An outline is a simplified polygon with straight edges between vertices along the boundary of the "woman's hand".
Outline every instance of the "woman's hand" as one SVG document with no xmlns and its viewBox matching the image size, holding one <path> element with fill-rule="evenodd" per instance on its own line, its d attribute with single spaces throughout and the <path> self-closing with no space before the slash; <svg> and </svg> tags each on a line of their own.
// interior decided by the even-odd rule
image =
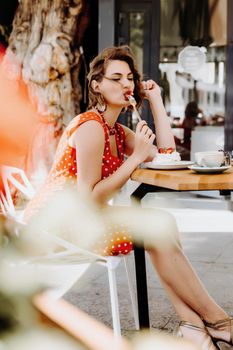
<svg viewBox="0 0 233 350">
<path fill-rule="evenodd" d="M 149 80 L 142 82 L 143 89 L 144 87 L 145 97 L 148 99 L 153 116 L 156 132 L 156 142 L 158 148 L 175 148 L 174 138 L 170 124 L 170 121 L 167 115 L 160 92 L 160 88 L 153 80 Z"/>
<path fill-rule="evenodd" d="M 142 81 L 142 85 L 144 90 L 145 96 L 145 98 L 149 100 L 157 95 L 157 96 L 161 94 L 161 91 L 159 85 L 157 84 L 152 80 L 148 80 L 146 81 Z"/>
<path fill-rule="evenodd" d="M 135 135 L 135 140 L 134 149 L 132 155 L 133 157 L 137 158 L 139 164 L 144 161 L 150 156 L 155 138 L 155 134 L 153 132 L 147 125 L 146 121 L 142 120 L 137 125 Z"/>
</svg>

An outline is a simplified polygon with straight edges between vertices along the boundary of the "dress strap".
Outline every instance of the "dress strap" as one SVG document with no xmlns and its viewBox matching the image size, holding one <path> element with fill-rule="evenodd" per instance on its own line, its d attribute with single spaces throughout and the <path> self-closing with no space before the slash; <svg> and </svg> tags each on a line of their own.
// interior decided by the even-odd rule
<svg viewBox="0 0 233 350">
<path fill-rule="evenodd" d="M 122 134 L 122 135 L 125 140 L 125 132 L 123 127 L 120 123 L 116 123 L 116 127 L 118 131 Z"/>
<path fill-rule="evenodd" d="M 95 120 L 99 122 L 104 126 L 104 123 L 102 119 L 98 114 L 93 111 L 88 111 L 86 112 L 81 114 L 76 117 L 71 121 L 70 126 L 67 130 L 66 133 L 67 133 L 67 137 L 70 138 L 72 134 L 76 131 L 79 126 L 86 122 L 91 120 Z"/>
</svg>

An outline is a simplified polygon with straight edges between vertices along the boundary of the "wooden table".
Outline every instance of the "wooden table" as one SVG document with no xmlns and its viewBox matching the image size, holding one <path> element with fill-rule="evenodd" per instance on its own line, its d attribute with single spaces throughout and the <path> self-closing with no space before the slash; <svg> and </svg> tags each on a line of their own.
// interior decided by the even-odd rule
<svg viewBox="0 0 233 350">
<path fill-rule="evenodd" d="M 144 169 L 138 168 L 132 173 L 131 178 L 133 180 L 141 183 L 139 187 L 134 192 L 132 196 L 140 201 L 148 192 L 185 191 L 198 191 L 219 190 L 222 195 L 230 195 L 230 193 L 233 189 L 233 167 L 226 172 L 219 174 L 197 174 L 190 170 L 162 170 Z M 145 255 L 144 248 L 140 247 L 135 247 L 135 261 L 138 299 L 139 322 L 141 328 L 149 328 L 149 313 L 148 304 L 147 287 L 146 274 Z"/>
<path fill-rule="evenodd" d="M 131 176 L 131 179 L 145 184 L 177 191 L 214 190 L 233 190 L 233 167 L 226 172 L 219 174 L 201 174 L 195 173 L 190 170 L 164 170 L 142 169 L 136 169 Z"/>
</svg>

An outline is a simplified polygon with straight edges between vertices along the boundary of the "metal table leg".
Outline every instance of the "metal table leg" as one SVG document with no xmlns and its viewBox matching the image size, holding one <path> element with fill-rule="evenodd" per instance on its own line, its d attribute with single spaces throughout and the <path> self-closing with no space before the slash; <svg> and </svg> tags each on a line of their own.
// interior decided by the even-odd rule
<svg viewBox="0 0 233 350">
<path fill-rule="evenodd" d="M 146 268 L 145 255 L 145 251 L 142 243 L 141 247 L 135 246 L 134 250 L 135 262 L 136 276 L 137 294 L 138 304 L 139 324 L 140 328 L 150 328 L 149 315 L 148 301 L 147 288 Z M 145 186 L 142 184 L 135 190 L 132 196 L 139 201 L 143 198 L 145 194 L 144 189 Z"/>
</svg>

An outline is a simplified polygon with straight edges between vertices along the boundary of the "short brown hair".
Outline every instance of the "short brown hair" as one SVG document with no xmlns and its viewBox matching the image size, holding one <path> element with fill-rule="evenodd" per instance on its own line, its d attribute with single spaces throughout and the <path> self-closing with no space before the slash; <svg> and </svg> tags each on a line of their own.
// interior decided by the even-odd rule
<svg viewBox="0 0 233 350">
<path fill-rule="evenodd" d="M 113 47 L 107 48 L 97 55 L 90 64 L 90 70 L 87 77 L 88 81 L 89 101 L 88 109 L 94 107 L 99 103 L 101 97 L 99 93 L 95 92 L 91 85 L 92 81 L 95 80 L 99 82 L 102 80 L 105 74 L 106 67 L 109 61 L 114 60 L 118 60 L 126 62 L 129 66 L 133 75 L 134 82 L 135 86 L 134 91 L 134 97 L 137 103 L 138 108 L 141 104 L 145 95 L 141 82 L 141 76 L 136 65 L 134 56 L 131 50 L 128 46 L 120 46 L 118 47 Z"/>
</svg>

